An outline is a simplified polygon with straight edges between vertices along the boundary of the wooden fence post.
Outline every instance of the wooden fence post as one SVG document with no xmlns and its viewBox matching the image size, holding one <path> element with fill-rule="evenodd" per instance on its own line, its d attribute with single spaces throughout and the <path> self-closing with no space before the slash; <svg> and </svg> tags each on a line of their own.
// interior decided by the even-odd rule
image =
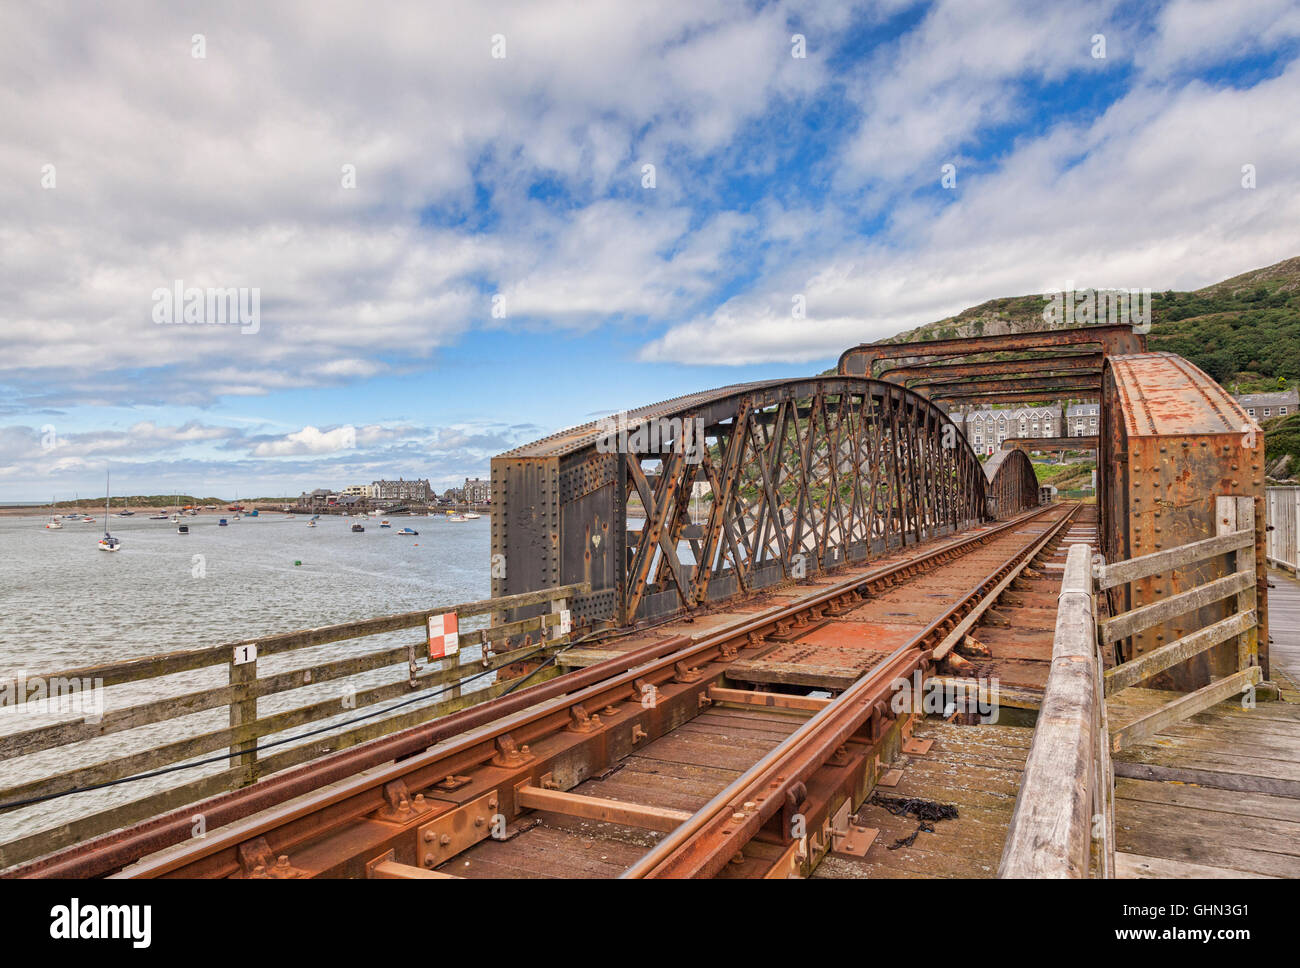
<svg viewBox="0 0 1300 968">
<path fill-rule="evenodd" d="M 255 722 L 258 716 L 255 686 L 257 678 L 257 645 L 241 645 L 233 649 L 229 667 L 229 681 L 231 689 L 231 700 L 229 708 L 229 724 L 232 729 Z M 255 738 L 241 742 L 237 741 L 230 749 L 231 755 L 230 766 L 244 769 L 244 776 L 240 785 L 248 786 L 257 780 L 257 753 L 255 749 L 239 752 L 240 748 L 257 742 Z"/>
<path fill-rule="evenodd" d="M 1241 531 L 1254 533 L 1255 523 L 1254 499 L 1246 497 L 1218 496 L 1216 500 L 1216 532 L 1221 535 Z M 1255 547 L 1253 540 L 1250 545 L 1237 549 L 1233 554 L 1234 561 L 1232 572 L 1247 574 L 1251 577 L 1250 586 L 1228 600 L 1227 615 L 1244 611 L 1254 611 L 1257 607 Z M 1253 625 L 1237 636 L 1237 660 L 1236 671 L 1240 672 L 1249 666 L 1258 664 L 1258 624 Z"/>
</svg>

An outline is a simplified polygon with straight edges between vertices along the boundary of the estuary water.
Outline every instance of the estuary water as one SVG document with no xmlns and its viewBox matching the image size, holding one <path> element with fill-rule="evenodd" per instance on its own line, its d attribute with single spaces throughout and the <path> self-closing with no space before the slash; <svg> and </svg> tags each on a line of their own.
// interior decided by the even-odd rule
<svg viewBox="0 0 1300 968">
<path fill-rule="evenodd" d="M 391 517 L 391 528 L 380 528 L 380 519 L 364 519 L 365 533 L 350 532 L 355 519 L 327 515 L 309 529 L 307 516 L 265 513 L 235 521 L 231 512 L 182 518 L 190 534 L 178 535 L 175 522 L 149 520 L 146 514 L 109 519 L 110 531 L 122 541 L 122 551 L 110 554 L 97 549 L 103 521 L 66 523 L 62 530 L 44 530 L 45 516 L 0 517 L 0 676 L 34 676 L 115 661 L 237 641 L 277 633 L 477 600 L 490 596 L 489 517 L 454 523 L 435 517 Z M 0 760 L 0 788 L 227 726 L 228 712 L 223 707 L 82 742 L 71 756 L 66 748 Z M 226 768 L 225 759 L 163 776 L 68 796 L 0 814 L 0 842 Z M 423 640 L 417 629 L 327 645 L 259 659 L 259 677 Z M 106 711 L 226 683 L 227 667 L 223 666 L 101 690 Z M 337 682 L 312 685 L 258 701 L 260 715 L 334 698 L 342 688 Z M 69 718 L 68 714 L 35 715 L 0 709 L 0 736 Z M 405 665 L 372 671 L 347 681 L 357 690 L 406 677 Z M 342 722 L 391 703 L 345 710 L 328 722 Z M 320 727 L 315 723 L 285 731 L 288 738 Z M 397 534 L 405 526 L 421 532 L 418 537 Z M 489 677 L 469 688 L 488 686 Z"/>
</svg>

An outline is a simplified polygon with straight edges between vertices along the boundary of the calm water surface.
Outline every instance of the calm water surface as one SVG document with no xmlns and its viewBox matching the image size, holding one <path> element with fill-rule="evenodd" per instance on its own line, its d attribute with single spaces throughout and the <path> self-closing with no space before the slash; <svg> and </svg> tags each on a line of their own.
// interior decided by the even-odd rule
<svg viewBox="0 0 1300 968">
<path fill-rule="evenodd" d="M 0 675 L 39 674 L 406 611 L 477 600 L 490 595 L 489 517 L 458 523 L 435 518 L 392 517 L 392 529 L 381 529 L 379 519 L 364 520 L 365 533 L 351 533 L 352 518 L 323 517 L 310 529 L 306 517 L 265 514 L 219 526 L 216 512 L 184 519 L 191 533 L 178 536 L 175 523 L 135 517 L 110 519 L 110 529 L 122 542 L 122 551 L 111 555 L 96 548 L 103 523 L 66 523 L 61 531 L 44 530 L 45 517 L 0 517 Z M 70 753 L 56 750 L 0 762 L 0 787 L 226 726 L 228 711 L 222 708 L 93 740 Z M 106 790 L 73 795 L 0 815 L 0 842 L 110 804 L 130 800 L 226 767 L 225 761 Z M 223 666 L 104 690 L 107 710 L 225 683 L 227 672 Z M 262 658 L 260 676 L 409 643 L 419 629 Z M 322 683 L 260 700 L 260 714 L 331 698 L 340 692 L 339 683 Z M 0 713 L 0 735 L 59 720 Z M 376 671 L 347 680 L 359 689 L 405 677 L 405 667 Z M 381 703 L 340 714 L 339 721 L 391 703 Z M 419 530 L 418 538 L 396 534 L 402 526 Z M 314 723 L 279 735 L 291 736 L 317 727 Z"/>
</svg>

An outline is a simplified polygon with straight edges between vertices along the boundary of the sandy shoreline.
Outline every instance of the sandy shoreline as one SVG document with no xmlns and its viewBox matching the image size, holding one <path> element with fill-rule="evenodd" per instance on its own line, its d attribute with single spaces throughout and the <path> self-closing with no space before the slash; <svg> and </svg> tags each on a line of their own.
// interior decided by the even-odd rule
<svg viewBox="0 0 1300 968">
<path fill-rule="evenodd" d="M 24 517 L 47 518 L 54 514 L 66 516 L 74 514 L 102 518 L 104 510 L 102 505 L 97 508 L 93 506 L 80 507 L 73 509 L 62 507 L 51 510 L 48 506 L 35 508 L 27 507 L 0 507 L 0 517 Z M 126 508 L 113 504 L 111 511 L 114 515 L 125 509 L 133 511 L 137 515 L 148 515 L 165 511 L 169 514 L 176 510 L 175 507 L 130 505 Z M 222 506 L 213 511 L 199 510 L 198 515 L 231 514 Z"/>
</svg>

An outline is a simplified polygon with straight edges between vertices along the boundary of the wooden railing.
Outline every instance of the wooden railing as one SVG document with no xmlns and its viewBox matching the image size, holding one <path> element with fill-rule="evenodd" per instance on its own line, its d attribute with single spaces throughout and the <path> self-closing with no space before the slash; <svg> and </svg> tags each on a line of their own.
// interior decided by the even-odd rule
<svg viewBox="0 0 1300 968">
<path fill-rule="evenodd" d="M 1257 629 L 1254 502 L 1251 498 L 1216 497 L 1216 519 L 1219 533 L 1213 537 L 1125 561 L 1098 566 L 1095 570 L 1098 592 L 1165 572 L 1190 569 L 1202 562 L 1224 556 L 1230 558 L 1226 574 L 1170 596 L 1113 616 L 1101 624 L 1099 631 L 1103 648 L 1153 627 L 1227 600 L 1227 616 L 1162 646 L 1117 664 L 1105 673 L 1105 693 L 1108 698 L 1225 642 L 1236 640 L 1235 670 L 1114 730 L 1112 748 L 1117 752 L 1260 682 Z"/>
<path fill-rule="evenodd" d="M 1268 528 L 1266 539 L 1266 555 L 1268 564 L 1300 575 L 1300 486 L 1266 487 L 1265 494 L 1266 520 Z"/>
<path fill-rule="evenodd" d="M 1077 878 L 1114 876 L 1114 837 L 1113 782 L 1102 680 L 1102 659 L 1098 644 L 1089 546 L 1079 542 L 1069 550 L 1060 595 L 1051 666 L 997 876 L 1005 878 Z"/>
<path fill-rule="evenodd" d="M 258 778 L 499 696 L 528 676 L 500 679 L 496 672 L 526 659 L 543 660 L 567 644 L 568 599 L 588 591 L 587 585 L 569 585 L 515 595 L 316 628 L 213 646 L 37 675 L 0 676 L 0 693 L 9 705 L 29 704 L 30 683 L 84 683 L 99 691 L 130 683 L 144 683 L 151 693 L 194 686 L 194 681 L 150 681 L 225 665 L 226 683 L 127 705 L 104 702 L 102 714 L 0 733 L 0 762 L 56 750 L 74 752 L 78 744 L 120 732 L 131 752 L 30 778 L 0 789 L 0 815 L 64 796 L 175 772 L 215 764 L 216 772 L 0 845 L 0 869 L 80 840 L 252 782 Z M 273 655 L 411 629 L 426 629 L 430 618 L 454 611 L 460 620 L 477 616 L 494 619 L 507 610 L 549 605 L 550 610 L 532 617 L 461 631 L 455 654 L 431 659 L 428 638 L 260 675 L 259 662 Z M 141 748 L 129 731 L 153 725 L 184 732 L 179 718 L 224 707 L 228 708 L 228 726 Z M 340 688 L 330 698 L 270 711 L 259 708 L 259 700 L 332 681 Z M 404 666 L 405 676 L 372 685 L 352 678 L 372 673 L 370 680 Z M 282 737 L 277 734 L 329 720 L 336 722 Z M 391 706 L 365 714 L 362 709 L 390 701 Z M 511 639 L 515 644 L 502 652 L 493 649 Z M 22 715 L 23 709 L 6 709 L 7 716 Z M 551 666 L 538 675 L 556 674 Z M 311 741 L 290 745 L 311 734 Z"/>
</svg>

